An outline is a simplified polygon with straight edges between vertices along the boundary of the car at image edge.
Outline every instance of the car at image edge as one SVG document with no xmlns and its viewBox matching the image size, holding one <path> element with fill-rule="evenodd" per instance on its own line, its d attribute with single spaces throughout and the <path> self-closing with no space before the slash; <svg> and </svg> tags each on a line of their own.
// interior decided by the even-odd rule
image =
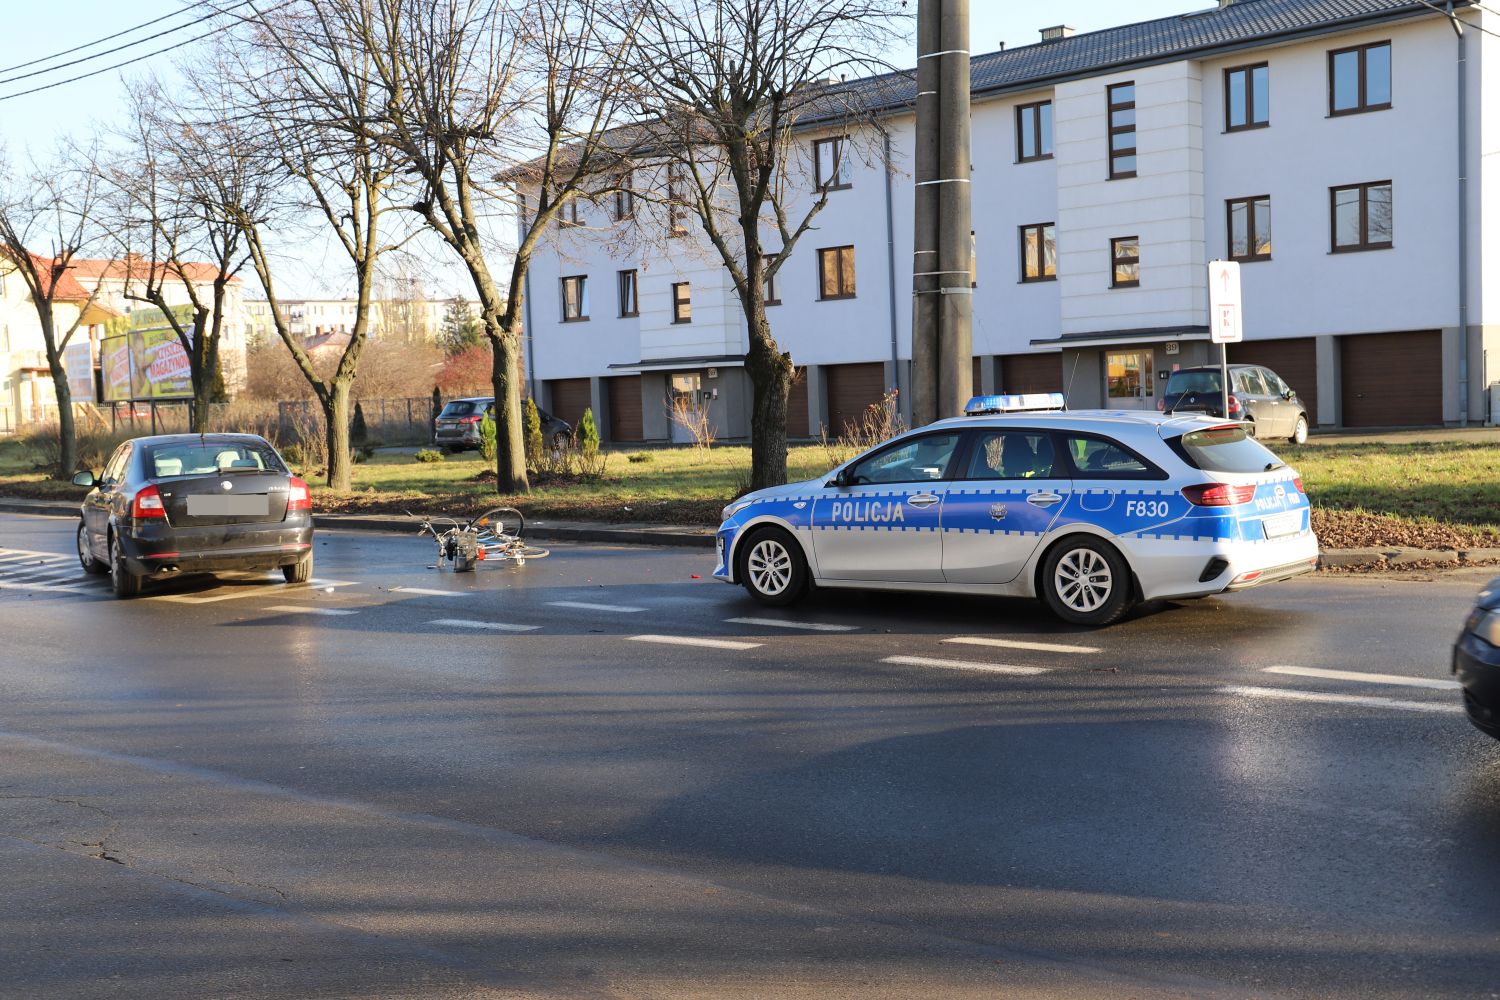
<svg viewBox="0 0 1500 1000">
<path fill-rule="evenodd" d="M 942 421 L 905 433 L 812 480 L 754 492 L 726 506 L 718 533 L 716 579 L 742 584 L 755 599 L 774 606 L 794 603 L 813 586 L 1037 597 L 1066 622 L 1097 627 L 1117 620 L 1139 601 L 1200 597 L 1286 579 L 1316 569 L 1318 547 L 1300 477 L 1245 431 L 1244 426 L 1204 416 L 1109 411 L 1059 412 L 1061 396 L 1052 393 L 1043 412 L 1034 397 L 979 397 L 970 403 L 971 415 Z"/>
<path fill-rule="evenodd" d="M 1490 736 L 1500 739 L 1500 578 L 1495 578 L 1481 591 L 1453 648 L 1451 665 L 1460 685 L 1465 709 L 1474 726 Z"/>
<path fill-rule="evenodd" d="M 189 573 L 281 570 L 287 583 L 307 583 L 313 571 L 313 528 L 309 487 L 289 470 L 273 446 L 254 434 L 176 434 L 135 438 L 120 444 L 98 475 L 82 471 L 73 480 L 76 485 L 93 487 L 82 502 L 76 545 L 80 562 L 88 574 L 109 574 L 115 595 L 130 598 L 139 594 L 145 581 Z"/>
</svg>

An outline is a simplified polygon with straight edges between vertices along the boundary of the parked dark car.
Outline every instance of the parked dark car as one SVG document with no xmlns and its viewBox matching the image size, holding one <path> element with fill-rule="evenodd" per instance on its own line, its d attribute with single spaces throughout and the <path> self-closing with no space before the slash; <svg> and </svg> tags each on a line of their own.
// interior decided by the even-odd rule
<svg viewBox="0 0 1500 1000">
<path fill-rule="evenodd" d="M 470 397 L 453 400 L 446 404 L 434 422 L 434 443 L 450 453 L 477 448 L 480 440 L 479 426 L 485 415 L 494 413 L 494 397 Z M 565 421 L 539 409 L 543 442 L 549 442 L 554 447 L 561 447 L 571 439 L 572 427 Z"/>
<path fill-rule="evenodd" d="M 1230 365 L 1229 419 L 1246 421 L 1252 434 L 1259 438 L 1283 438 L 1300 445 L 1306 441 L 1309 427 L 1309 419 L 1305 408 L 1295 391 L 1270 369 L 1252 365 Z M 1217 365 L 1176 370 L 1171 374 L 1157 409 L 1171 413 L 1201 412 L 1217 417 L 1225 417 L 1221 384 L 1221 369 Z"/>
<path fill-rule="evenodd" d="M 78 485 L 94 487 L 84 499 L 76 544 L 81 565 L 88 574 L 110 574 L 115 595 L 125 598 L 139 594 L 145 581 L 179 574 L 235 570 L 264 571 L 280 568 L 287 583 L 304 583 L 311 579 L 313 528 L 308 484 L 290 472 L 275 448 L 261 437 L 247 434 L 177 434 L 135 438 L 120 445 L 99 474 L 81 472 L 72 480 Z"/>
<path fill-rule="evenodd" d="M 1464 705 L 1472 724 L 1488 735 L 1500 739 L 1500 578 L 1493 580 L 1481 591 L 1453 649 L 1452 668 L 1461 686 Z"/>
</svg>

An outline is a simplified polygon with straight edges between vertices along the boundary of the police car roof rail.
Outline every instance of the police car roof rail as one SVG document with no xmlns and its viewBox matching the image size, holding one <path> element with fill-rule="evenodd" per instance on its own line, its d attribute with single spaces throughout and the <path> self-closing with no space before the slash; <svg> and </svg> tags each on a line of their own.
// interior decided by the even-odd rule
<svg viewBox="0 0 1500 1000">
<path fill-rule="evenodd" d="M 1000 413 L 1039 411 L 1054 411 L 1067 409 L 1064 394 L 1057 392 L 1039 393 L 975 396 L 969 400 L 964 409 L 965 416 L 975 416 Z"/>
</svg>

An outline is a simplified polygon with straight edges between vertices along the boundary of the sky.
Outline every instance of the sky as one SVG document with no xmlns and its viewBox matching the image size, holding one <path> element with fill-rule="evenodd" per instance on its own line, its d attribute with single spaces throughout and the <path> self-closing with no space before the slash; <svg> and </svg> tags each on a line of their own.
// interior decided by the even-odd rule
<svg viewBox="0 0 1500 1000">
<path fill-rule="evenodd" d="M 13 96 L 27 90 L 97 70 L 189 40 L 208 26 L 190 27 L 94 60 L 78 61 L 92 54 L 189 23 L 197 14 L 182 14 L 100 46 L 25 67 L 19 66 L 180 11 L 192 0 L 62 0 L 53 3 L 1 0 L 7 25 L 0 35 L 0 143 L 14 160 L 23 159 L 29 149 L 43 159 L 66 135 L 85 136 L 94 125 L 108 126 L 118 120 L 124 109 L 125 76 L 151 70 L 170 71 L 170 51 L 124 67 L 25 96 Z M 1044 3 L 1022 3 L 1011 0 L 971 0 L 971 50 L 976 54 L 1035 43 L 1042 27 L 1066 23 L 1083 32 L 1210 7 L 1215 0 L 1048 0 Z M 881 55 L 893 65 L 907 69 L 915 64 L 915 39 L 911 36 Z M 301 294 L 339 294 L 339 289 L 304 287 Z"/>
</svg>

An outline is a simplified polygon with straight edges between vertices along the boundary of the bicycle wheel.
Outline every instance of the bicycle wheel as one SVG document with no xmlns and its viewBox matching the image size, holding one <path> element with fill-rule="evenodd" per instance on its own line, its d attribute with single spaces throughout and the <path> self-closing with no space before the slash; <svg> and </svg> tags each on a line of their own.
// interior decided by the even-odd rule
<svg viewBox="0 0 1500 1000">
<path fill-rule="evenodd" d="M 524 518 L 518 510 L 508 507 L 493 508 L 481 514 L 469 523 L 469 529 L 477 531 L 482 535 L 489 534 L 498 538 L 505 536 L 519 538 L 524 529 Z"/>
<path fill-rule="evenodd" d="M 524 546 L 519 552 L 518 559 L 538 559 L 547 557 L 551 553 L 548 549 L 531 546 Z"/>
</svg>

